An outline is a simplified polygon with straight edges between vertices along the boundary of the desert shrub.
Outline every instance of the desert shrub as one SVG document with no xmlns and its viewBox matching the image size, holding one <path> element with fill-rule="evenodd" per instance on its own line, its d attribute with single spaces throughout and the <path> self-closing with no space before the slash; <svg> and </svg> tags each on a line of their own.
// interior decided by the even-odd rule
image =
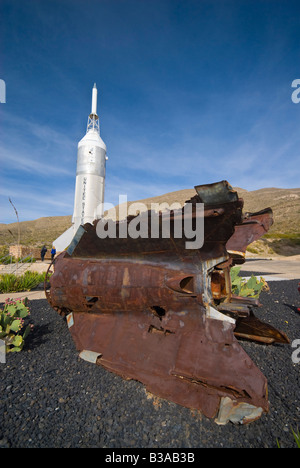
<svg viewBox="0 0 300 468">
<path fill-rule="evenodd" d="M 25 291 L 29 291 L 37 287 L 40 283 L 44 282 L 46 273 L 45 272 L 41 273 L 29 271 L 19 276 L 14 274 L 6 274 L 0 275 L 0 293 L 17 292 Z"/>
<path fill-rule="evenodd" d="M 4 256 L 0 256 L 0 264 L 22 263 L 35 263 L 36 261 L 36 259 L 29 255 L 25 257 L 21 258 L 22 257 L 17 258 L 13 256 L 5 255 Z"/>
</svg>

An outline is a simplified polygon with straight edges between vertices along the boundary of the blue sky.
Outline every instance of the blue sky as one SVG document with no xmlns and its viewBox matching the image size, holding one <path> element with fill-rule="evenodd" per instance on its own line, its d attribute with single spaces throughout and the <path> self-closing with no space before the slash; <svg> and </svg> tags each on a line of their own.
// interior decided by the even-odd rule
<svg viewBox="0 0 300 468">
<path fill-rule="evenodd" d="M 292 81 L 300 78 L 300 1 L 208 0 L 0 0 L 0 78 L 6 82 L 6 103 L 0 103 L 0 223 L 15 222 L 16 217 L 8 198 L 15 204 L 21 221 L 47 216 L 71 215 L 73 211 L 77 150 L 77 143 L 85 134 L 93 83 L 97 83 L 101 136 L 107 146 L 108 157 L 105 196 L 105 202 L 117 204 L 119 194 L 127 194 L 128 200 L 136 200 L 226 179 L 233 185 L 252 190 L 267 187 L 290 188 L 299 187 L 300 105 L 292 102 Z"/>
</svg>

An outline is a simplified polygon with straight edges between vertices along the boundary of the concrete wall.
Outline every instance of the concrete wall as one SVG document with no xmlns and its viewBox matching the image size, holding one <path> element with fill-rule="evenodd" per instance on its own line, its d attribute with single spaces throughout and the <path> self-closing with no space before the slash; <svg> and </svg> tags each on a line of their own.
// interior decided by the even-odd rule
<svg viewBox="0 0 300 468">
<path fill-rule="evenodd" d="M 15 257 L 15 258 L 19 258 L 19 257 L 23 258 L 27 256 L 32 255 L 37 260 L 41 260 L 40 249 L 38 248 L 34 248 L 29 246 L 15 245 L 11 245 L 9 248 L 9 254 Z M 51 259 L 51 248 L 48 248 L 47 252 L 45 256 L 45 259 Z"/>
</svg>

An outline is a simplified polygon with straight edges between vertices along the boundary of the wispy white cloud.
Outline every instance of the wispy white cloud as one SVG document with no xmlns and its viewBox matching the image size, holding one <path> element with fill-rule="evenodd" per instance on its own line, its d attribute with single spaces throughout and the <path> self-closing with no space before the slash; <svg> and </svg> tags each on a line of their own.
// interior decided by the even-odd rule
<svg viewBox="0 0 300 468">
<path fill-rule="evenodd" d="M 76 167 L 76 146 L 70 137 L 48 125 L 44 125 L 5 113 L 5 133 L 3 129 L 0 147 L 1 181 L 0 188 L 0 201 L 1 207 L 0 222 L 14 222 L 14 215 L 8 202 L 8 197 L 12 197 L 23 220 L 34 219 L 43 216 L 71 214 L 73 209 L 74 190 Z"/>
<path fill-rule="evenodd" d="M 300 135 L 297 123 L 290 118 L 291 109 L 288 91 L 280 88 L 275 96 L 262 96 L 259 92 L 250 94 L 229 96 L 216 99 L 221 109 L 219 113 L 210 106 L 193 121 L 185 114 L 180 114 L 173 109 L 173 116 L 165 134 L 161 133 L 154 139 L 151 131 L 140 133 L 135 126 L 136 135 L 132 138 L 132 130 L 127 137 L 120 123 L 121 136 L 115 146 L 113 141 L 112 154 L 108 164 L 108 175 L 111 172 L 124 175 L 120 179 L 121 186 L 130 185 L 130 180 L 148 180 L 151 184 L 156 177 L 158 187 L 162 187 L 164 181 L 166 186 L 176 186 L 176 189 L 185 188 L 193 184 L 214 182 L 218 180 L 227 179 L 231 183 L 252 190 L 266 186 L 289 187 L 298 187 L 300 178 L 299 165 L 294 163 L 299 159 Z M 137 198 L 143 198 L 147 184 L 135 184 Z M 230 124 L 226 122 L 226 112 L 221 111 L 225 108 L 229 110 Z M 235 128 L 242 120 L 240 132 Z M 210 125 L 205 124 L 205 120 L 210 120 Z M 213 115 L 218 117 L 214 124 Z M 250 112 L 249 119 L 246 112 Z"/>
<path fill-rule="evenodd" d="M 7 145 L 0 144 L 0 159 L 2 170 L 8 169 L 18 171 L 25 171 L 33 175 L 35 174 L 54 175 L 59 176 L 63 175 L 72 177 L 75 173 L 61 163 L 59 166 L 51 162 L 47 163 L 37 155 L 33 154 L 37 151 L 34 147 L 31 152 L 27 149 L 16 143 L 14 143 L 13 148 Z"/>
<path fill-rule="evenodd" d="M 5 132 L 3 128 L 0 149 L 0 158 L 2 169 L 13 169 L 17 170 L 43 174 L 51 174 L 70 176 L 74 175 L 76 160 L 76 145 L 71 137 L 67 136 L 65 132 L 57 130 L 50 126 L 12 115 L 6 111 L 3 119 Z M 73 164 L 69 164 L 71 160 Z"/>
<path fill-rule="evenodd" d="M 10 197 L 16 208 L 19 215 L 20 221 L 31 220 L 46 216 L 58 216 L 71 215 L 73 211 L 73 193 L 65 193 L 63 198 L 59 192 L 54 193 L 44 194 L 37 190 L 35 191 L 24 188 L 14 189 L 10 190 L 7 188 L 0 189 L 0 204 L 1 208 L 0 223 L 6 223 L 15 222 L 16 220 L 15 214 L 9 201 Z"/>
</svg>

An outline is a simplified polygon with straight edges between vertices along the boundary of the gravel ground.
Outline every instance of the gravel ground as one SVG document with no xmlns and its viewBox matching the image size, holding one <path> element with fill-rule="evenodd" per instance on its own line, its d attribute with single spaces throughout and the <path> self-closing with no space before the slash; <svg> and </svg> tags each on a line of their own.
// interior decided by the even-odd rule
<svg viewBox="0 0 300 468">
<path fill-rule="evenodd" d="M 298 350 L 290 345 L 265 345 L 242 341 L 242 346 L 268 379 L 270 411 L 255 422 L 245 426 L 229 424 L 221 427 L 197 412 L 147 394 L 143 385 L 135 381 L 127 381 L 93 364 L 84 361 L 79 358 L 64 319 L 50 308 L 46 300 L 35 300 L 30 303 L 31 314 L 30 320 L 35 326 L 22 352 L 7 355 L 6 364 L 0 364 L 0 447 L 67 448 L 79 447 L 134 448 L 183 448 L 187 449 L 225 447 L 261 447 L 270 448 L 277 447 L 277 438 L 282 447 L 296 447 L 291 430 L 300 427 L 299 371 L 300 363 L 292 363 L 292 353 Z M 297 288 L 298 280 L 270 282 L 271 292 L 261 294 L 262 307 L 256 311 L 256 315 L 287 333 L 291 341 L 300 338 L 300 315 L 296 308 L 300 306 L 300 298 Z"/>
</svg>

